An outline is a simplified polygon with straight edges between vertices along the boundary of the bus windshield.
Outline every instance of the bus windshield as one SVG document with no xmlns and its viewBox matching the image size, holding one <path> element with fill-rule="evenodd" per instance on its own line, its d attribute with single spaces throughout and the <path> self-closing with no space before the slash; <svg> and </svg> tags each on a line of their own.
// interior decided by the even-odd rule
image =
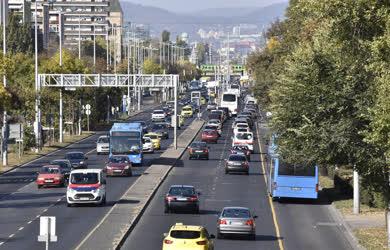
<svg viewBox="0 0 390 250">
<path fill-rule="evenodd" d="M 312 166 L 294 165 L 279 161 L 278 174 L 278 175 L 291 176 L 297 176 L 314 177 L 315 175 L 315 168 L 316 167 Z"/>
<path fill-rule="evenodd" d="M 228 102 L 235 102 L 236 100 L 236 95 L 234 94 L 224 94 L 223 97 L 223 101 Z"/>
<path fill-rule="evenodd" d="M 131 139 L 131 138 L 124 136 L 113 136 L 111 139 L 111 144 L 112 154 L 122 154 L 139 153 L 140 147 L 140 140 Z"/>
</svg>

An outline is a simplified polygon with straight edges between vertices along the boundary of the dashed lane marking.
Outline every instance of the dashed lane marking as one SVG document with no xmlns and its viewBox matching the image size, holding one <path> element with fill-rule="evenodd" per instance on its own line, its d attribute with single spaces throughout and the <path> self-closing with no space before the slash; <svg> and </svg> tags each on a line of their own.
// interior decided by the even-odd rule
<svg viewBox="0 0 390 250">
<path fill-rule="evenodd" d="M 32 222 L 32 220 L 31 220 L 27 222 L 27 224 L 31 224 Z"/>
<path fill-rule="evenodd" d="M 9 235 L 9 238 L 15 237 L 13 236 L 16 234 L 13 234 Z"/>
<path fill-rule="evenodd" d="M 21 227 L 17 230 L 20 231 L 24 229 L 24 227 Z"/>
<path fill-rule="evenodd" d="M 4 244 L 4 242 L 0 242 L 0 246 Z"/>
</svg>

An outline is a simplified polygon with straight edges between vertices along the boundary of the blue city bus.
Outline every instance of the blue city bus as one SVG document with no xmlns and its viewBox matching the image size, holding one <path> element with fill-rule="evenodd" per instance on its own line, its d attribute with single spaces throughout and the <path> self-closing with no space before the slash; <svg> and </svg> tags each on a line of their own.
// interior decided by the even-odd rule
<svg viewBox="0 0 390 250">
<path fill-rule="evenodd" d="M 142 144 L 143 135 L 143 131 L 142 124 L 138 123 L 114 123 L 110 131 L 110 156 L 115 155 L 127 155 L 132 163 L 135 164 L 142 165 L 143 161 L 143 154 L 142 150 L 143 146 Z"/>
<path fill-rule="evenodd" d="M 290 164 L 285 162 L 277 152 L 277 147 L 274 141 L 274 136 L 268 149 L 268 154 L 270 161 L 268 172 L 268 190 L 269 194 L 274 200 L 280 198 L 295 198 L 318 199 L 318 189 L 319 179 L 318 166 L 314 165 Z"/>
</svg>

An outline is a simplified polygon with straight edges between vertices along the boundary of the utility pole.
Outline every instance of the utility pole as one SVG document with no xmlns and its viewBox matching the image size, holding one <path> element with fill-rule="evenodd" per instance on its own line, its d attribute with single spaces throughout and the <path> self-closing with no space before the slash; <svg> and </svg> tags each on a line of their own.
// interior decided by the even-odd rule
<svg viewBox="0 0 390 250">
<path fill-rule="evenodd" d="M 106 64 L 107 74 L 109 71 L 109 34 L 108 27 L 107 25 L 106 38 Z"/>
<path fill-rule="evenodd" d="M 3 115 L 2 144 L 2 150 L 1 148 L 2 156 L 2 165 L 7 167 L 8 163 L 8 143 L 7 122 L 7 112 L 5 108 L 3 114 Z M 5 6 L 7 3 L 7 1 L 3 0 L 2 14 L 3 16 L 2 23 L 3 21 L 3 53 L 5 57 L 7 53 L 6 40 L 6 15 Z M 7 83 L 6 72 L 3 76 L 3 83 L 5 89 L 7 87 Z"/>
<path fill-rule="evenodd" d="M 60 88 L 59 109 L 59 142 L 62 143 L 63 143 L 63 97 L 62 88 Z M 60 59 L 59 64 L 61 68 L 62 66 L 62 25 L 62 14 L 63 13 L 59 12 L 59 35 L 60 55 Z"/>
<path fill-rule="evenodd" d="M 94 22 L 93 30 L 94 28 L 94 33 L 93 48 L 94 52 L 93 50 L 93 59 L 94 73 L 96 73 L 96 25 Z"/>
<path fill-rule="evenodd" d="M 79 26 L 78 41 L 78 48 L 79 50 L 78 53 L 79 51 L 78 56 L 79 60 L 81 60 L 81 17 L 79 14 Z"/>
<path fill-rule="evenodd" d="M 35 41 L 34 43 L 35 51 L 35 126 L 36 124 L 35 131 L 35 135 L 36 147 L 37 147 L 36 151 L 38 152 L 40 147 L 41 133 L 41 127 L 40 120 L 41 116 L 40 111 L 40 87 L 38 81 L 38 34 L 37 13 L 37 1 L 35 1 L 35 8 L 34 29 L 35 33 L 34 37 Z"/>
<path fill-rule="evenodd" d="M 128 38 L 127 55 L 127 73 L 129 77 L 130 74 L 130 58 L 131 54 L 130 39 L 131 38 L 127 37 Z M 128 77 L 127 97 L 127 114 L 130 115 L 131 98 L 130 95 L 130 78 Z"/>
<path fill-rule="evenodd" d="M 353 213 L 357 215 L 358 214 L 360 213 L 360 188 L 359 179 L 359 175 L 356 169 L 356 166 L 354 166 L 353 177 Z"/>
</svg>

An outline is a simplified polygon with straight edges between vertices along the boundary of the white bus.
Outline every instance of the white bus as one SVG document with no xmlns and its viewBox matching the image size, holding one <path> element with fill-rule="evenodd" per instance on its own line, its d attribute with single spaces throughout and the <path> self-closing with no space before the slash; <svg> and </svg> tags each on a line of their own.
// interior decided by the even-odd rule
<svg viewBox="0 0 390 250">
<path fill-rule="evenodd" d="M 237 115 L 239 103 L 238 105 L 238 96 L 236 93 L 232 92 L 229 91 L 222 94 L 220 106 L 228 108 L 231 113 L 233 116 Z"/>
</svg>

